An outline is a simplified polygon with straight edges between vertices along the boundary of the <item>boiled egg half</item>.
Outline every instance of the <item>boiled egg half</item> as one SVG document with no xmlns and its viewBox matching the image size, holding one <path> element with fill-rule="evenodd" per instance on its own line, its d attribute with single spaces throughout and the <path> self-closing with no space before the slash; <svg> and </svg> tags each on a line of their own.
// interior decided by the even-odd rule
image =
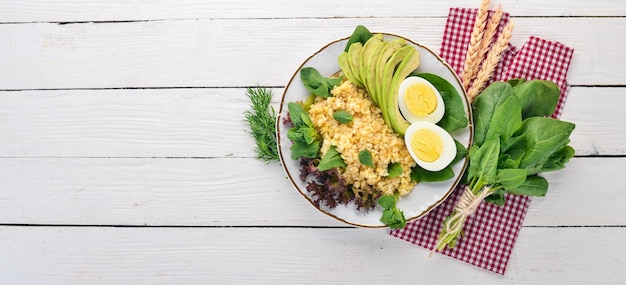
<svg viewBox="0 0 626 285">
<path fill-rule="evenodd" d="M 398 102 L 401 113 L 406 120 L 411 123 L 422 121 L 436 123 L 440 121 L 444 115 L 445 111 L 445 105 L 442 97 L 436 88 L 428 81 L 420 77 L 414 76 L 409 76 L 400 85 L 398 95 Z"/>
<path fill-rule="evenodd" d="M 443 169 L 449 165 L 456 156 L 456 145 L 451 135 L 442 128 L 433 123 L 423 121 L 411 124 L 405 132 L 405 142 L 410 154 L 417 164 L 424 169 L 430 171 L 438 171 Z"/>
</svg>

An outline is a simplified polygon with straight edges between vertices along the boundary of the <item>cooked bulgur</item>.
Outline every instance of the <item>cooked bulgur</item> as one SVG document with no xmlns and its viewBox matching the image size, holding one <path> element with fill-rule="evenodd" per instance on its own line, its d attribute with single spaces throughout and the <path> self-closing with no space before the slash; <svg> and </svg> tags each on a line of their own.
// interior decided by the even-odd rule
<svg viewBox="0 0 626 285">
<path fill-rule="evenodd" d="M 385 124 L 380 110 L 369 97 L 365 90 L 346 80 L 341 84 L 335 87 L 331 92 L 333 96 L 326 99 L 318 98 L 309 110 L 309 114 L 316 129 L 321 133 L 323 140 L 321 151 L 322 156 L 326 154 L 331 145 L 335 146 L 347 166 L 342 174 L 348 183 L 353 185 L 355 191 L 374 189 L 385 195 L 390 195 L 397 191 L 401 195 L 407 195 L 417 183 L 410 181 L 410 170 L 415 164 L 406 147 L 403 139 Z M 353 120 L 346 124 L 342 124 L 333 118 L 333 113 L 338 110 L 345 110 L 353 116 Z M 393 178 L 385 178 L 388 174 L 388 164 L 397 162 L 401 164 L 403 172 L 400 176 Z M 361 150 L 368 150 L 372 155 L 374 168 L 361 164 L 358 155 Z"/>
</svg>

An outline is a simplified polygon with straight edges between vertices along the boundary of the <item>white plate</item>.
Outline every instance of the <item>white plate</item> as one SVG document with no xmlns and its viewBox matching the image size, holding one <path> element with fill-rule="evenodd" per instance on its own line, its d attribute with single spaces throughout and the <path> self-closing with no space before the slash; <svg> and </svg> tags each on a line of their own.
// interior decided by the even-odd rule
<svg viewBox="0 0 626 285">
<path fill-rule="evenodd" d="M 314 67 L 324 76 L 329 76 L 339 71 L 338 57 L 344 50 L 349 38 L 344 38 L 330 43 L 304 61 L 294 73 L 285 89 L 280 105 L 277 123 L 278 145 L 281 162 L 289 180 L 300 193 L 304 197 L 313 205 L 312 198 L 306 188 L 306 183 L 299 178 L 300 171 L 299 166 L 299 160 L 292 160 L 290 156 L 290 148 L 292 143 L 286 136 L 289 126 L 284 126 L 282 118 L 288 117 L 287 103 L 305 100 L 309 93 L 304 86 L 298 72 L 304 67 Z M 397 207 L 404 212 L 407 221 L 414 220 L 423 216 L 442 202 L 450 195 L 460 180 L 460 175 L 465 169 L 467 162 L 465 158 L 453 166 L 455 178 L 442 182 L 420 182 L 410 194 L 400 198 L 398 202 Z M 465 106 L 466 115 L 470 118 L 469 126 L 452 134 L 454 138 L 467 147 L 470 145 L 472 137 L 470 107 L 459 79 L 450 66 L 437 55 L 426 47 L 406 39 L 407 43 L 414 45 L 420 53 L 421 62 L 417 72 L 426 72 L 438 75 L 454 85 L 461 96 Z M 380 220 L 383 211 L 378 207 L 367 212 L 357 211 L 355 205 L 351 203 L 346 206 L 341 204 L 330 210 L 321 209 L 319 210 L 338 220 L 353 225 L 367 227 L 386 227 Z M 389 34 L 384 34 L 385 40 L 392 40 L 401 36 Z"/>
</svg>

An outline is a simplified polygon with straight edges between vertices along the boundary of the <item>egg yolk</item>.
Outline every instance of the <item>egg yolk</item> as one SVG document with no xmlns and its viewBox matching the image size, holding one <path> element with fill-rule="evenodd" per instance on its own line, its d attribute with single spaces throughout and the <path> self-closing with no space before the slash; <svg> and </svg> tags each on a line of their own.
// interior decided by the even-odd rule
<svg viewBox="0 0 626 285">
<path fill-rule="evenodd" d="M 430 87 L 425 84 L 412 84 L 405 92 L 404 96 L 407 109 L 412 113 L 417 116 L 424 116 L 430 114 L 436 110 L 437 104 L 437 98 L 434 92 Z"/>
<path fill-rule="evenodd" d="M 442 153 L 443 147 L 443 143 L 441 139 L 434 131 L 427 129 L 418 129 L 413 135 L 411 139 L 411 147 L 417 157 L 421 160 L 425 162 L 432 162 L 438 159 Z"/>
</svg>

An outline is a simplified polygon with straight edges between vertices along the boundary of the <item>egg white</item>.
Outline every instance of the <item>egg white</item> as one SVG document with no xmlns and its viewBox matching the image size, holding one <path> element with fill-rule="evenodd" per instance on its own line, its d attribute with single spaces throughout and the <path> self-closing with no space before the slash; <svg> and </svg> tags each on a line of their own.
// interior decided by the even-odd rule
<svg viewBox="0 0 626 285">
<path fill-rule="evenodd" d="M 445 107 L 443 99 L 441 95 L 435 87 L 431 83 L 424 79 L 420 77 L 414 76 L 410 76 L 405 79 L 400 85 L 398 95 L 398 103 L 400 111 L 403 116 L 408 122 L 412 123 L 420 121 L 425 121 L 433 123 L 436 123 L 440 121 L 444 115 L 445 111 Z M 410 112 L 406 105 L 405 98 L 405 94 L 408 88 L 414 84 L 423 84 L 431 88 L 434 93 L 436 97 L 437 103 L 435 110 L 431 113 L 424 116 L 418 116 Z"/>
<path fill-rule="evenodd" d="M 405 132 L 405 142 L 410 154 L 416 163 L 425 170 L 432 171 L 438 171 L 443 169 L 449 165 L 456 156 L 456 145 L 451 135 L 445 130 L 434 123 L 422 121 L 411 124 Z M 438 159 L 432 162 L 427 162 L 418 158 L 411 146 L 411 139 L 415 132 L 421 129 L 427 129 L 432 131 L 441 138 L 443 147 L 441 155 Z"/>
</svg>

